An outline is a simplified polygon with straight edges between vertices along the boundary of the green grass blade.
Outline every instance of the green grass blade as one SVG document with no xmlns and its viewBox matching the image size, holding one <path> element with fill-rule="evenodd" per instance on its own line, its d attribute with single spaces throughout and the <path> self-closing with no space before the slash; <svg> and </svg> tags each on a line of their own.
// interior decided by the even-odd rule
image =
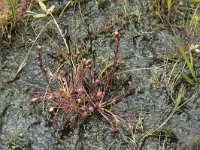
<svg viewBox="0 0 200 150">
<path fill-rule="evenodd" d="M 4 4 L 4 9 L 8 10 L 8 0 L 3 0 Z"/>
<path fill-rule="evenodd" d="M 193 60 L 192 51 L 190 51 L 190 62 L 193 68 Z"/>
<path fill-rule="evenodd" d="M 182 55 L 182 56 L 184 59 L 193 77 L 196 82 L 197 82 L 197 80 L 193 67 L 193 62 L 191 63 L 191 60 L 189 60 L 183 47 L 176 33 L 174 32 L 176 31 L 173 31 L 175 38 L 176 43 Z M 193 61 L 193 60 L 191 56 L 190 57 L 192 60 Z"/>
<path fill-rule="evenodd" d="M 17 9 L 18 1 L 16 0 L 10 0 L 11 7 L 12 15 L 13 19 L 12 17 L 13 22 L 12 26 L 13 24 L 12 28 L 15 28 L 16 27 L 17 19 Z"/>
<path fill-rule="evenodd" d="M 185 88 L 183 85 L 179 90 L 179 92 L 176 99 L 175 104 L 175 109 L 177 109 L 180 105 L 182 101 L 183 96 L 184 98 L 185 92 Z"/>
<path fill-rule="evenodd" d="M 182 72 L 181 71 L 181 75 L 185 80 L 187 82 L 190 84 L 194 84 L 194 80 L 189 77 L 189 76 Z"/>
</svg>

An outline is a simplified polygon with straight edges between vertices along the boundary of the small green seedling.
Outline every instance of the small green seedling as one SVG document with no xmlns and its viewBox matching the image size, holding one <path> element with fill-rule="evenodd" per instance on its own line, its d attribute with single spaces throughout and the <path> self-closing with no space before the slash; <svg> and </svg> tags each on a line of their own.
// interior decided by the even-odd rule
<svg viewBox="0 0 200 150">
<path fill-rule="evenodd" d="M 40 18 L 45 17 L 52 13 L 54 10 L 55 6 L 53 5 L 48 9 L 47 10 L 46 5 L 41 1 L 43 0 L 38 0 L 38 2 L 40 6 L 40 8 L 45 12 L 43 13 L 37 14 L 32 17 L 36 18 Z"/>
</svg>

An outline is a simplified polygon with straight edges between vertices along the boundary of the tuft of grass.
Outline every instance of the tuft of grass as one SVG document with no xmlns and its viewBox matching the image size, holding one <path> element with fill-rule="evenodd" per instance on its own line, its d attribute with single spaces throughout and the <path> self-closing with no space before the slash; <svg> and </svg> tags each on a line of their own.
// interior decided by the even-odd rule
<svg viewBox="0 0 200 150">
<path fill-rule="evenodd" d="M 11 9 L 12 15 L 12 24 L 13 28 L 15 28 L 17 23 L 17 15 L 18 11 L 17 13 L 17 7 L 18 3 L 17 0 L 10 0 Z"/>
<path fill-rule="evenodd" d="M 18 27 L 18 22 L 22 17 L 24 13 L 28 8 L 28 5 L 30 5 L 27 0 L 1 0 L 0 3 L 0 30 L 2 34 L 1 37 L 6 37 L 11 38 L 11 34 L 15 29 L 16 31 L 17 25 Z"/>
</svg>

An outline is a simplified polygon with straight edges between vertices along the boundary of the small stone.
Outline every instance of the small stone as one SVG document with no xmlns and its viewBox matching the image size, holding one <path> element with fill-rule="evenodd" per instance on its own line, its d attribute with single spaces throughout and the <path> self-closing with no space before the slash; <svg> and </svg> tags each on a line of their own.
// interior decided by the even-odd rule
<svg viewBox="0 0 200 150">
<path fill-rule="evenodd" d="M 43 47 L 42 45 L 37 45 L 37 49 L 41 50 Z"/>
<path fill-rule="evenodd" d="M 49 112 L 53 112 L 54 110 L 53 106 L 52 108 L 51 106 L 49 109 Z"/>
<path fill-rule="evenodd" d="M 116 31 L 114 32 L 115 38 L 119 38 L 120 35 L 118 31 Z"/>
</svg>

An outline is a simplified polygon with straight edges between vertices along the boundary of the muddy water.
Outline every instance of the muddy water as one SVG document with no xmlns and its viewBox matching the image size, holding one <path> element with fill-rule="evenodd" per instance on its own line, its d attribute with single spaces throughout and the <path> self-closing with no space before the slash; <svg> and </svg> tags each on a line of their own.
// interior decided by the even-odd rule
<svg viewBox="0 0 200 150">
<path fill-rule="evenodd" d="M 87 25 L 88 23 L 94 39 L 92 48 L 96 51 L 99 60 L 104 59 L 109 62 L 111 57 L 112 59 L 114 46 L 113 35 L 113 31 L 120 30 L 120 40 L 119 53 L 124 62 L 122 71 L 126 71 L 132 78 L 132 85 L 135 90 L 132 96 L 125 98 L 111 109 L 119 114 L 123 117 L 138 125 L 135 134 L 135 139 L 130 140 L 131 136 L 129 131 L 123 128 L 118 132 L 113 132 L 108 128 L 95 116 L 83 126 L 78 128 L 73 131 L 67 131 L 63 137 L 51 127 L 47 125 L 45 119 L 46 113 L 43 102 L 37 105 L 30 105 L 27 100 L 34 95 L 33 88 L 38 87 L 45 89 L 47 85 L 42 74 L 37 61 L 38 56 L 35 47 L 32 49 L 25 67 L 14 81 L 8 84 L 5 84 L 8 80 L 13 78 L 31 45 L 27 42 L 25 47 L 17 49 L 2 48 L 0 52 L 0 137 L 0 149 L 4 150 L 11 149 L 53 150 L 58 149 L 96 149 L 100 150 L 109 149 L 135 149 L 134 141 L 138 144 L 143 134 L 152 128 L 168 108 L 166 118 L 172 108 L 166 85 L 167 74 L 172 70 L 173 62 L 160 61 L 154 57 L 162 55 L 164 58 L 170 57 L 171 48 L 175 48 L 173 37 L 160 20 L 151 10 L 151 4 L 147 1 L 123 1 L 105 0 L 103 1 L 89 1 L 81 3 L 80 7 L 70 7 L 63 15 L 60 21 L 63 24 L 68 24 L 69 34 L 72 40 L 77 42 L 79 49 L 87 39 Z M 199 135 L 200 117 L 199 96 L 198 94 L 188 102 L 186 106 L 173 116 L 164 129 L 165 134 L 158 133 L 154 136 L 149 138 L 145 141 L 142 149 L 147 150 L 152 150 L 161 149 L 164 144 L 166 149 L 175 149 L 179 150 L 186 149 L 192 145 L 198 139 Z M 55 69 L 56 64 L 59 63 L 55 50 L 50 46 L 50 42 L 44 38 L 43 42 L 39 41 L 35 42 L 44 45 L 44 52 L 43 54 L 45 67 Z M 186 83 L 180 83 L 186 86 L 186 99 L 191 95 L 198 91 L 200 85 L 191 86 Z M 63 40 L 57 36 L 52 36 L 57 32 L 53 29 L 47 32 L 55 42 L 59 42 Z M 60 6 L 56 3 L 57 9 L 62 6 L 62 1 Z M 176 95 L 176 89 L 173 94 Z M 27 38 L 35 38 L 27 36 Z"/>
</svg>

